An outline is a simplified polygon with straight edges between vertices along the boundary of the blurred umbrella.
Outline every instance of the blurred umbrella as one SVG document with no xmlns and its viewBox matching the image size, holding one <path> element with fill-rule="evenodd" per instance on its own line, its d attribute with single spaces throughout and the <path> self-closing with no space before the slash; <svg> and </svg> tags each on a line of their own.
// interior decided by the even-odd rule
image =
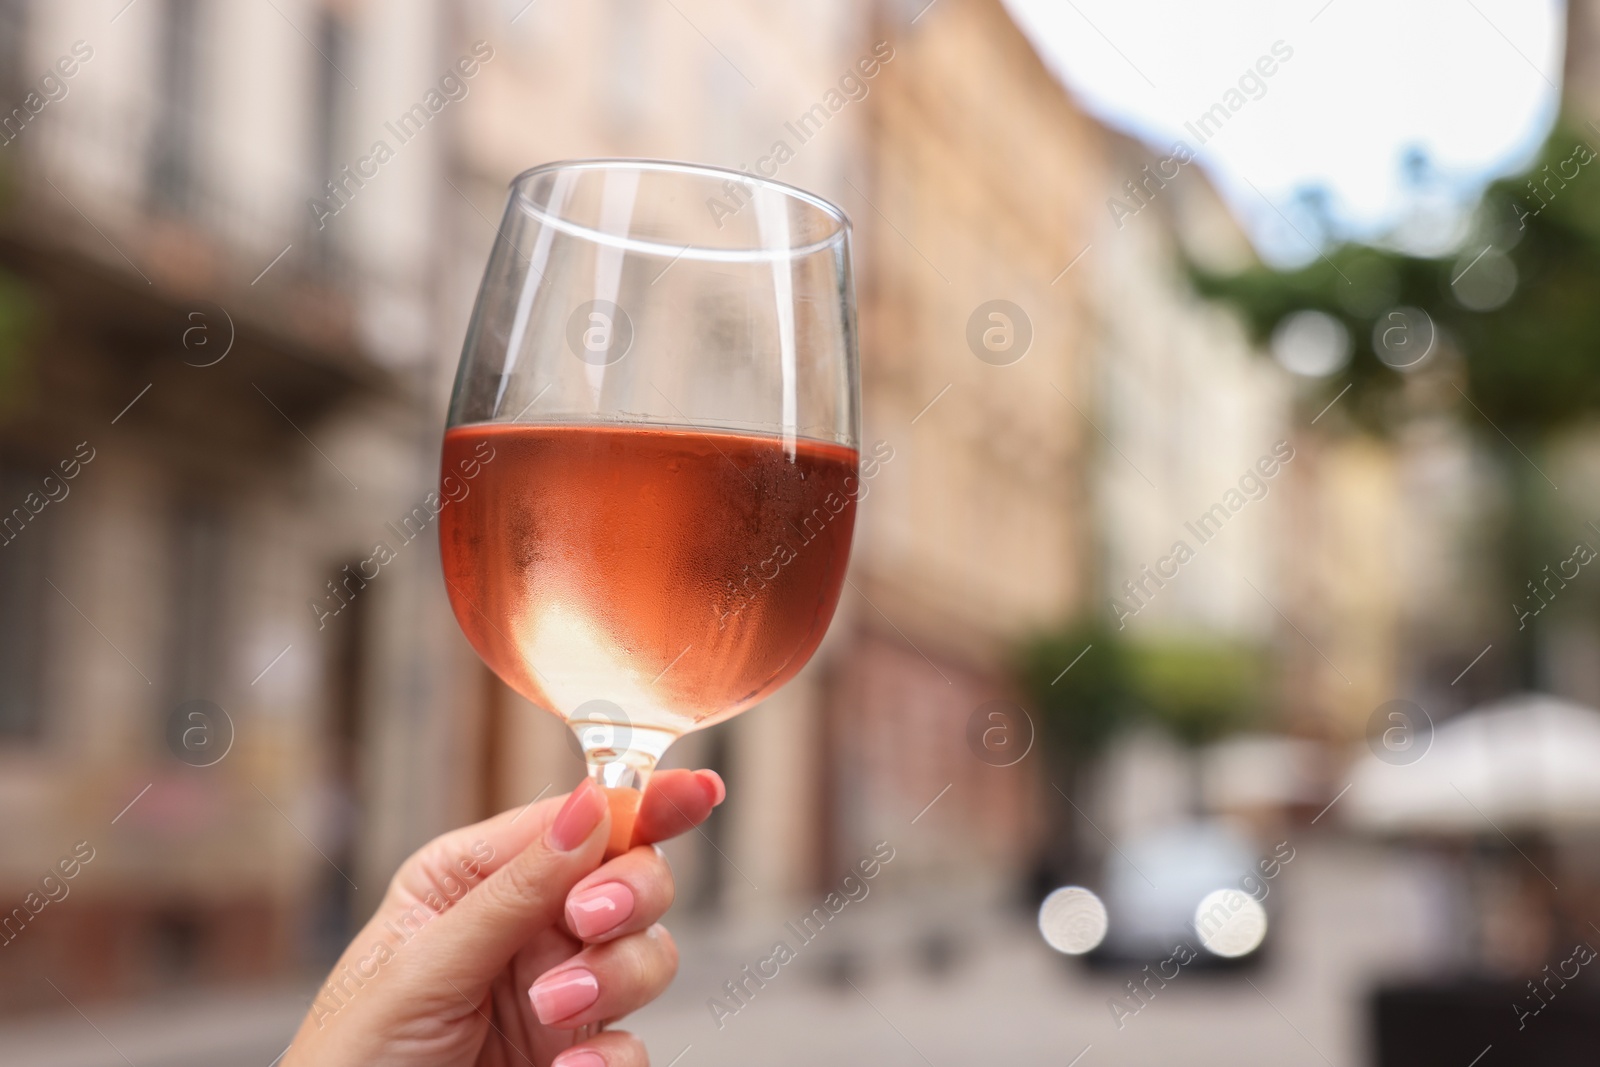
<svg viewBox="0 0 1600 1067">
<path fill-rule="evenodd" d="M 1600 826 L 1600 712 L 1543 694 L 1523 694 L 1464 713 L 1436 730 L 1431 745 L 1416 762 L 1396 766 L 1369 753 L 1358 762 L 1343 815 L 1354 825 L 1381 832 L 1471 834 Z"/>
</svg>

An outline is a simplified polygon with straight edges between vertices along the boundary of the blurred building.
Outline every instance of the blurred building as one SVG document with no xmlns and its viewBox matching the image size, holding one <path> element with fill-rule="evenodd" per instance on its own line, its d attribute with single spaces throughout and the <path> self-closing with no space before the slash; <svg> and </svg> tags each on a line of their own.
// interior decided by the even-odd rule
<svg viewBox="0 0 1600 1067">
<path fill-rule="evenodd" d="M 1429 561 L 1439 553 L 1440 522 L 1415 530 L 1427 508 L 1407 507 L 1406 484 L 1426 480 L 1428 471 L 1405 468 L 1395 447 L 1349 431 L 1341 410 L 1305 403 L 1312 390 L 1253 344 L 1232 312 L 1197 295 L 1186 274 L 1190 266 L 1225 274 L 1254 264 L 1256 255 L 1203 171 L 1207 159 L 1182 142 L 1159 151 L 1124 137 L 1113 137 L 1114 161 L 1095 238 L 1096 360 L 1106 439 L 1097 454 L 1094 477 L 1102 546 L 1097 587 L 1120 631 L 1137 639 L 1231 641 L 1265 648 L 1274 672 L 1266 727 L 1342 742 L 1360 735 L 1373 708 L 1398 694 L 1401 639 L 1408 612 L 1431 569 L 1407 566 L 1408 554 Z"/>
<path fill-rule="evenodd" d="M 897 49 L 869 106 L 858 171 L 841 197 L 858 224 L 866 437 L 887 441 L 896 450 L 867 506 L 853 573 L 854 602 L 825 665 L 838 679 L 828 715 L 835 858 L 845 865 L 875 836 L 893 841 L 909 858 L 901 873 L 946 893 L 1008 886 L 1027 862 L 1040 831 L 1038 798 L 1046 791 L 1031 723 L 1005 712 L 993 718 L 984 706 L 1016 697 L 1008 680 L 1018 640 L 1085 607 L 1092 532 L 1087 462 L 1094 400 L 1092 274 L 1079 259 L 1092 238 L 1098 189 L 1107 164 L 1105 131 L 1073 104 L 996 0 L 957 0 L 932 7 L 897 5 L 883 32 Z M 1017 764 L 1004 767 L 1006 746 L 979 759 L 988 730 L 1001 730 Z"/>
<path fill-rule="evenodd" d="M 1180 163 L 1179 152 L 1157 152 L 1124 137 L 1112 136 L 1112 165 L 1098 194 L 1093 247 L 1084 260 L 1094 284 L 1097 369 L 1106 438 L 1097 451 L 1095 478 L 1104 546 L 1099 584 L 1111 618 L 1126 634 L 1230 634 L 1249 641 L 1268 638 L 1277 620 L 1268 601 L 1280 584 L 1274 552 L 1286 513 L 1282 477 L 1294 468 L 1272 450 L 1290 436 L 1287 383 L 1282 372 L 1258 353 L 1228 311 L 1197 296 L 1184 273 L 1188 261 L 1216 270 L 1239 269 L 1254 255 L 1202 170 L 1202 161 Z M 1278 472 L 1240 491 L 1239 483 L 1264 456 Z M 1223 518 L 1210 510 L 1232 490 L 1247 501 Z M 1158 567 L 1180 541 L 1193 549 L 1193 559 Z"/>
<path fill-rule="evenodd" d="M 316 930 L 336 941 L 352 913 L 376 900 L 397 858 L 418 838 L 469 815 L 445 788 L 454 758 L 475 756 L 445 709 L 457 687 L 428 528 L 371 582 L 348 576 L 419 502 L 435 476 L 440 216 L 435 207 L 448 140 L 422 130 L 374 175 L 361 158 L 467 47 L 444 46 L 435 5 L 215 5 L 169 0 L 128 5 L 10 2 L 3 6 L 0 260 L 5 296 L 0 472 L 7 523 L 0 561 L 4 635 L 0 646 L 0 905 L 7 915 L 0 1004 L 60 1003 L 45 977 L 69 994 L 108 995 L 166 984 L 275 973 L 304 957 Z M 32 903 L 61 890 L 41 881 L 81 841 L 92 855 L 56 902 Z"/>
<path fill-rule="evenodd" d="M 80 840 L 95 849 L 65 898 L 32 916 L 0 956 L 0 1005 L 37 1004 L 62 989 L 107 995 L 178 982 L 282 972 L 336 943 L 410 848 L 446 827 L 572 784 L 581 771 L 561 723 L 510 694 L 472 655 L 445 606 L 431 524 L 414 519 L 432 485 L 449 378 L 509 179 L 533 163 L 587 155 L 664 156 L 763 170 L 840 202 L 855 220 L 866 452 L 878 451 L 844 603 L 815 662 L 766 706 L 677 746 L 671 761 L 719 766 L 733 792 L 703 833 L 676 844 L 683 895 L 748 913 L 785 909 L 886 840 L 898 851 L 891 877 L 965 893 L 1002 888 L 1025 864 L 1037 837 L 1038 757 L 997 768 L 973 751 L 970 727 L 987 702 L 1009 699 L 1009 650 L 1023 633 L 1097 606 L 1107 575 L 1146 556 L 1144 536 L 1191 511 L 1191 486 L 1270 449 L 1276 400 L 1230 329 L 1183 294 L 1171 219 L 1155 214 L 1108 233 L 1105 202 L 1134 151 L 1075 106 L 995 0 L 767 5 L 619 0 L 581 5 L 281 0 L 257 7 L 146 0 L 121 9 L 80 1 L 0 4 L 0 78 L 12 124 L 0 117 L 0 507 L 29 513 L 0 548 L 0 902 L 10 909 Z M 1214 606 L 1210 579 L 1170 602 L 1196 605 L 1195 620 L 1259 627 L 1268 614 L 1235 586 Z M 82 441 L 92 450 L 63 495 L 54 487 Z M 1259 533 L 1226 550 L 1257 574 Z M 362 577 L 379 541 L 399 551 L 374 577 Z M 1118 517 L 1105 527 L 1092 515 L 1097 488 Z M 1124 458 L 1153 480 L 1132 490 Z M 1199 394 L 1210 422 L 1179 410 Z"/>
<path fill-rule="evenodd" d="M 1426 594 L 1460 578 L 1445 562 L 1445 538 L 1461 502 L 1449 492 L 1464 484 L 1427 448 L 1408 450 L 1351 431 L 1339 404 L 1308 403 L 1316 384 L 1292 375 L 1249 340 L 1237 319 L 1223 306 L 1200 299 L 1185 275 L 1188 264 L 1213 272 L 1241 271 L 1256 255 L 1203 172 L 1204 156 L 1186 162 L 1177 144 L 1162 152 L 1118 137 L 1117 161 L 1095 250 L 1104 253 L 1095 306 L 1102 320 L 1099 359 L 1109 447 L 1098 456 L 1096 480 L 1104 540 L 1101 586 L 1129 634 L 1147 637 L 1229 639 L 1268 648 L 1275 675 L 1267 727 L 1340 742 L 1360 736 L 1374 707 L 1402 694 L 1401 653 L 1419 602 L 1440 603 Z M 1193 557 L 1162 566 L 1182 543 Z"/>
</svg>

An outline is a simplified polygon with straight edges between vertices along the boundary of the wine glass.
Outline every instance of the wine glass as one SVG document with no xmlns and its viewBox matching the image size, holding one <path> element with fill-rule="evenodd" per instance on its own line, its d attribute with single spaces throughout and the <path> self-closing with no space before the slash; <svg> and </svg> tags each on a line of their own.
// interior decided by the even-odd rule
<svg viewBox="0 0 1600 1067">
<path fill-rule="evenodd" d="M 480 657 L 515 691 L 566 720 L 576 734 L 591 776 L 606 790 L 615 817 L 607 854 L 625 851 L 647 778 L 673 739 L 752 707 L 796 674 L 816 650 L 839 600 L 851 543 L 859 483 L 859 390 L 848 218 L 838 207 L 796 188 L 740 172 L 661 160 L 583 160 L 538 166 L 515 179 L 466 335 L 442 448 L 440 536 L 444 575 L 455 616 Z"/>
</svg>

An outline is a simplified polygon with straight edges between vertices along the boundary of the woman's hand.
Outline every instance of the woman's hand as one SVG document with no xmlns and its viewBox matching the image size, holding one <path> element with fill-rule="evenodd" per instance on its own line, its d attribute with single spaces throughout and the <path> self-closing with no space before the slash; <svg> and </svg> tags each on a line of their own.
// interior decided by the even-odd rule
<svg viewBox="0 0 1600 1067">
<path fill-rule="evenodd" d="M 674 899 L 671 872 L 653 844 L 700 824 L 726 793 L 714 771 L 656 773 L 643 799 L 631 851 L 601 864 L 611 820 L 604 794 L 588 781 L 572 793 L 444 835 L 412 855 L 395 876 L 377 912 L 337 962 L 283 1061 L 283 1067 L 492 1065 L 496 1067 L 646 1067 L 643 1043 L 626 1032 L 607 1031 L 580 1042 L 576 1030 L 623 1016 L 659 996 L 676 972 L 677 950 L 669 934 L 657 922 Z"/>
</svg>

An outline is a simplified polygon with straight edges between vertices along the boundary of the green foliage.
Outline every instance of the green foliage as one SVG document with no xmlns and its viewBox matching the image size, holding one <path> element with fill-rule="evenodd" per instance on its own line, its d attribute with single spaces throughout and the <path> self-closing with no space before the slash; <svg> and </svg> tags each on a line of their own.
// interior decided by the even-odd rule
<svg viewBox="0 0 1600 1067">
<path fill-rule="evenodd" d="M 1080 623 L 1036 635 L 1023 646 L 1019 660 L 1019 678 L 1030 703 L 1042 720 L 1042 733 L 1047 743 L 1077 756 L 1096 752 L 1122 727 L 1133 713 L 1126 682 L 1129 673 L 1125 646 L 1116 632 L 1098 623 Z"/>
<path fill-rule="evenodd" d="M 1117 732 L 1139 722 L 1154 722 L 1189 744 L 1199 744 L 1253 725 L 1263 712 L 1267 664 L 1258 649 L 1210 639 L 1143 638 L 1136 641 L 1102 623 L 1079 623 L 1033 637 L 1022 649 L 1018 674 L 1034 710 L 1041 716 L 1046 741 L 1072 758 L 1084 759 L 1101 750 Z"/>
<path fill-rule="evenodd" d="M 1159 723 L 1188 744 L 1200 744 L 1249 727 L 1261 717 L 1266 664 L 1259 652 L 1246 646 L 1210 640 L 1189 639 L 1140 642 L 1132 646 L 1129 664 L 1132 670 L 1131 685 L 1139 701 Z"/>
<path fill-rule="evenodd" d="M 27 341 L 39 322 L 38 309 L 32 292 L 22 279 L 0 268 L 0 416 L 25 400 L 23 384 Z M 0 209 L 11 210 L 15 194 L 14 159 L 0 164 Z"/>
<path fill-rule="evenodd" d="M 37 309 L 31 292 L 21 281 L 0 270 L 0 414 L 21 398 L 27 340 L 37 323 Z"/>
<path fill-rule="evenodd" d="M 1465 372 L 1461 388 L 1483 414 L 1510 435 L 1556 429 L 1600 410 L 1600 221 L 1600 164 L 1591 135 L 1557 126 L 1530 173 L 1490 185 L 1476 217 L 1475 235 L 1460 254 L 1438 259 L 1414 256 L 1376 245 L 1344 244 L 1300 270 L 1280 272 L 1261 266 L 1229 277 L 1191 269 L 1200 292 L 1231 304 L 1242 313 L 1254 338 L 1264 340 L 1287 314 L 1304 309 L 1320 310 L 1342 321 L 1350 333 L 1355 349 L 1349 371 L 1326 383 L 1323 404 L 1350 382 L 1350 409 L 1367 429 L 1386 430 L 1398 420 L 1393 397 L 1404 376 L 1377 359 L 1375 341 L 1397 305 L 1425 310 L 1462 358 Z M 1517 273 L 1517 287 L 1506 304 L 1488 312 L 1463 307 L 1452 284 L 1477 254 L 1488 247 L 1509 258 Z M 1495 433 L 1463 403 L 1467 423 L 1486 433 Z"/>
</svg>

